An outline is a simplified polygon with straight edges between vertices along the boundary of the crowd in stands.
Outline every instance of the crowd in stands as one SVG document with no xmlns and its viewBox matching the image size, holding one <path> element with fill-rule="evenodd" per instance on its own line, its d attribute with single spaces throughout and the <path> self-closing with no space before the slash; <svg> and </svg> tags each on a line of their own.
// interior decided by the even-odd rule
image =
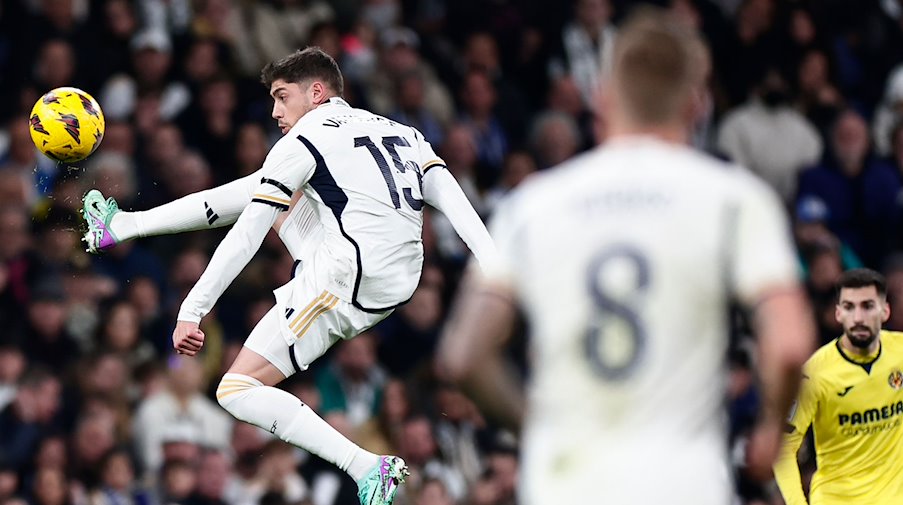
<svg viewBox="0 0 903 505">
<path fill-rule="evenodd" d="M 534 172 L 548 169 L 594 146 L 606 123 L 593 113 L 595 91 L 608 64 L 619 23 L 638 0 L 3 0 L 0 9 L 0 505 L 282 505 L 357 504 L 355 483 L 328 463 L 274 439 L 268 432 L 235 421 L 216 404 L 212 390 L 253 326 L 273 304 L 272 290 L 289 280 L 293 260 L 274 233 L 201 327 L 208 337 L 201 356 L 191 359 L 172 354 L 170 338 L 179 304 L 205 267 L 224 230 L 148 238 L 122 244 L 103 256 L 88 256 L 80 242 L 80 197 L 95 186 L 126 209 L 143 210 L 256 171 L 280 133 L 270 116 L 271 100 L 258 78 L 262 65 L 307 45 L 318 45 L 340 62 L 348 102 L 418 128 L 439 152 L 481 216 L 489 220 L 496 202 Z M 823 343 L 837 337 L 832 286 L 844 269 L 864 265 L 886 272 L 892 309 L 888 328 L 903 330 L 903 9 L 895 0 L 659 0 L 654 2 L 703 33 L 709 45 L 710 85 L 693 139 L 699 149 L 737 162 L 772 185 L 784 200 L 799 253 L 800 275 L 808 287 Z M 310 369 L 283 384 L 338 429 L 371 452 L 399 454 L 412 466 L 412 475 L 397 499 L 400 505 L 501 505 L 513 503 L 517 476 L 517 437 L 496 427 L 459 390 L 434 378 L 432 356 L 469 252 L 442 214 L 426 210 L 423 240 L 426 258 L 422 281 L 411 301 L 370 331 L 331 350 Z M 33 148 L 27 118 L 32 105 L 45 91 L 74 85 L 96 96 L 106 116 L 106 134 L 98 151 L 76 167 L 59 166 Z M 729 357 L 731 438 L 737 452 L 739 504 L 781 504 L 774 488 L 742 479 L 742 438 L 756 416 L 758 401 L 747 335 L 740 331 Z M 511 352 L 522 364 L 524 344 Z"/>
</svg>

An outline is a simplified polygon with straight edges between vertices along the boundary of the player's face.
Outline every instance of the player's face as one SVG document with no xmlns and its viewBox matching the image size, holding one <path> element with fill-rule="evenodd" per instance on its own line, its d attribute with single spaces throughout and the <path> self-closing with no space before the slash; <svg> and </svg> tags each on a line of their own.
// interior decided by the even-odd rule
<svg viewBox="0 0 903 505">
<path fill-rule="evenodd" d="M 840 294 L 835 313 L 836 320 L 843 326 L 844 336 L 852 345 L 861 349 L 866 349 L 876 340 L 882 325 L 889 318 L 890 310 L 885 298 L 880 295 L 874 286 L 857 288 L 842 288 Z"/>
<path fill-rule="evenodd" d="M 272 115 L 283 134 L 287 133 L 291 127 L 295 125 L 299 119 L 314 108 L 316 96 L 323 84 L 308 81 L 301 83 L 288 82 L 278 78 L 271 85 L 270 94 L 274 100 Z"/>
</svg>

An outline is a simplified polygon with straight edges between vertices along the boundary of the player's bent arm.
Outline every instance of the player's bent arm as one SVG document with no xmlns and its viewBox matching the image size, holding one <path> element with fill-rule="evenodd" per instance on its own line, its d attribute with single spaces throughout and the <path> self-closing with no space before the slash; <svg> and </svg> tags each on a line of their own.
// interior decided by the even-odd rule
<svg viewBox="0 0 903 505">
<path fill-rule="evenodd" d="M 472 252 L 481 265 L 485 266 L 496 253 L 496 248 L 484 224 L 457 182 L 448 170 L 442 167 L 434 167 L 426 172 L 423 177 L 423 195 L 426 202 L 441 211 L 449 220 L 458 234 Z"/>
<path fill-rule="evenodd" d="M 815 327 L 807 300 L 801 288 L 794 283 L 784 286 L 771 288 L 761 294 L 756 305 L 753 322 L 758 342 L 758 360 L 759 378 L 763 399 L 760 419 L 750 439 L 747 454 L 747 470 L 751 477 L 762 480 L 770 478 L 773 464 L 777 457 L 790 407 L 798 392 L 804 364 L 811 354 L 815 340 Z"/>
<path fill-rule="evenodd" d="M 763 393 L 763 405 L 765 418 L 783 425 L 787 418 L 787 414 L 798 392 L 803 366 L 812 354 L 816 339 L 816 331 L 809 304 L 805 294 L 799 286 L 774 287 L 763 294 L 755 309 L 754 321 L 758 344 L 759 360 L 758 365 Z"/>
<path fill-rule="evenodd" d="M 796 430 L 785 434 L 774 467 L 775 478 L 786 505 L 808 505 L 803 491 L 802 481 L 797 458 L 797 454 L 806 433 Z"/>
<path fill-rule="evenodd" d="M 503 355 L 503 347 L 511 335 L 516 315 L 514 300 L 506 289 L 471 278 L 462 283 L 455 309 L 444 330 L 440 341 L 436 367 L 440 377 L 458 383 L 476 403 L 484 413 L 518 432 L 524 415 L 524 400 L 521 386 Z"/>
<path fill-rule="evenodd" d="M 199 323 L 202 318 L 207 315 L 221 295 L 256 253 L 270 228 L 274 223 L 279 212 L 287 209 L 287 205 L 251 202 L 241 214 L 236 223 L 217 248 L 202 276 L 191 290 L 181 306 L 178 316 L 179 321 Z"/>
</svg>

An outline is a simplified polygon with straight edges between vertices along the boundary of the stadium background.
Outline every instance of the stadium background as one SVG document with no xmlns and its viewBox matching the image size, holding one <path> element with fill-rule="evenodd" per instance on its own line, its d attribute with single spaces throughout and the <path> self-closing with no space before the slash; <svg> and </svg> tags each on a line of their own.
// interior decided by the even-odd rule
<svg viewBox="0 0 903 505">
<path fill-rule="evenodd" d="M 208 343 L 199 359 L 174 358 L 169 351 L 170 332 L 179 303 L 202 271 L 223 230 L 138 240 L 101 257 L 88 257 L 79 245 L 78 199 L 88 187 L 97 186 L 127 209 L 141 210 L 255 171 L 279 133 L 269 115 L 271 101 L 256 77 L 262 64 L 307 44 L 319 45 L 341 62 L 349 102 L 418 127 L 443 156 L 480 214 L 488 219 L 497 200 L 533 171 L 546 169 L 588 148 L 598 127 L 589 108 L 597 69 L 606 64 L 618 22 L 635 2 L 626 0 L 526 1 L 433 0 L 3 0 L 0 11 L 0 505 L 167 504 L 356 504 L 354 483 L 331 466 L 232 419 L 215 404 L 211 391 L 252 326 L 272 303 L 270 290 L 288 280 L 292 260 L 274 234 L 203 323 Z M 741 162 L 773 185 L 785 199 L 800 254 L 800 268 L 813 302 L 823 342 L 836 336 L 831 286 L 843 269 L 863 264 L 887 273 L 892 307 L 891 329 L 903 329 L 903 232 L 903 127 L 903 8 L 894 0 L 664 0 L 656 2 L 703 31 L 712 49 L 709 112 L 693 136 L 698 147 Z M 428 211 L 423 238 L 427 260 L 421 284 L 410 303 L 366 335 L 336 347 L 312 368 L 284 385 L 353 439 L 375 452 L 401 454 L 414 471 L 399 504 L 511 504 L 517 468 L 514 438 L 494 428 L 460 392 L 433 379 L 429 360 L 468 252 L 444 218 Z M 27 114 L 37 97 L 53 87 L 78 85 L 98 98 L 106 113 L 107 131 L 101 148 L 76 171 L 66 171 L 36 153 L 28 135 Z M 740 325 L 730 357 L 729 403 L 731 438 L 737 457 L 758 405 L 748 341 Z M 755 486 L 740 479 L 741 503 L 782 503 L 772 486 Z"/>
</svg>

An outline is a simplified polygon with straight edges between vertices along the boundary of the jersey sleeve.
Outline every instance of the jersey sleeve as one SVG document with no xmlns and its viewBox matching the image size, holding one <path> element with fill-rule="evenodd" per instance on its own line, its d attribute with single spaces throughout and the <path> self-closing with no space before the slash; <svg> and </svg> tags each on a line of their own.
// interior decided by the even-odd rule
<svg viewBox="0 0 903 505">
<path fill-rule="evenodd" d="M 797 454 L 803 440 L 815 416 L 818 404 L 819 393 L 818 384 L 807 374 L 802 382 L 799 397 L 789 413 L 787 421 L 787 428 L 777 460 L 774 465 L 775 478 L 785 502 L 789 505 L 808 505 L 803 492 L 801 477 L 797 458 Z"/>
<path fill-rule="evenodd" d="M 252 196 L 251 201 L 271 206 L 281 211 L 288 210 L 294 192 L 300 189 L 312 176 L 317 163 L 306 143 L 300 136 L 296 137 L 288 135 L 278 141 L 268 154 L 264 162 L 259 183 Z"/>
<path fill-rule="evenodd" d="M 278 213 L 289 209 L 293 193 L 309 180 L 316 166 L 316 161 L 308 148 L 303 145 L 296 144 L 300 139 L 287 136 L 277 142 L 268 155 L 261 171 L 261 180 L 253 194 L 250 203 L 242 212 L 235 224 L 217 248 L 206 269 L 181 305 L 178 316 L 179 321 L 198 322 L 208 314 L 221 295 L 256 253 L 268 231 L 275 221 Z"/>
<path fill-rule="evenodd" d="M 754 306 L 769 289 L 795 286 L 798 282 L 797 264 L 787 218 L 777 194 L 764 184 L 750 176 L 746 180 L 748 184 L 741 191 L 737 206 L 732 209 L 733 222 L 728 224 L 728 233 L 734 233 L 729 273 L 734 295 L 747 306 Z"/>
</svg>

